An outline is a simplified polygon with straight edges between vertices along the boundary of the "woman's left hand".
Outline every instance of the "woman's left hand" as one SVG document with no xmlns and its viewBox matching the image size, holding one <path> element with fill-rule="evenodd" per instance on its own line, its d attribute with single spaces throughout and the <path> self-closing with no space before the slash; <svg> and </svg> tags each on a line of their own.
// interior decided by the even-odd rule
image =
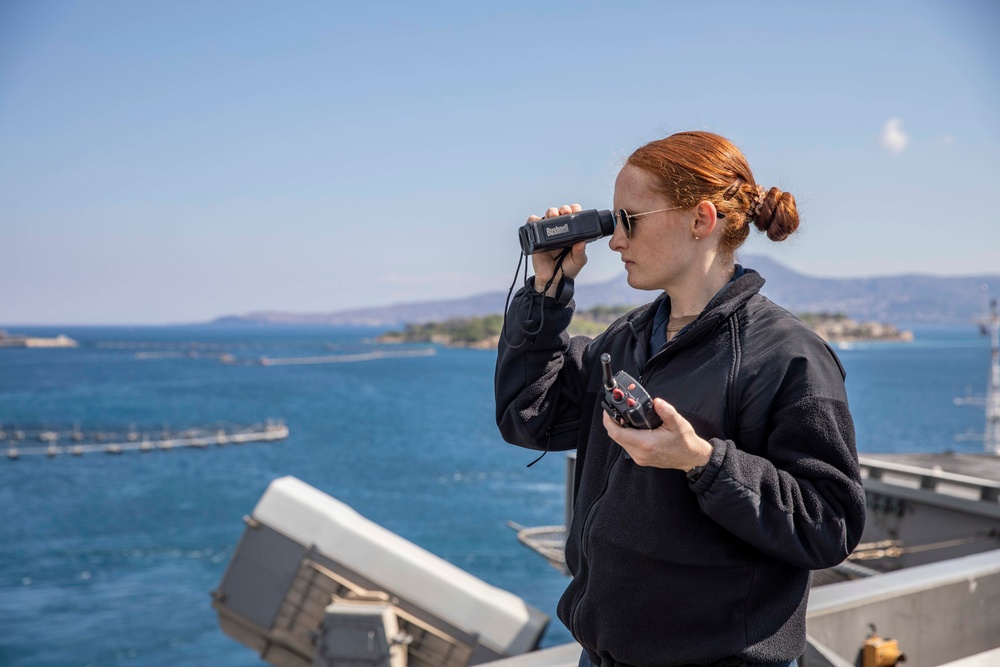
<svg viewBox="0 0 1000 667">
<path fill-rule="evenodd" d="M 656 398 L 653 403 L 656 412 L 664 423 L 655 429 L 624 428 L 617 424 L 606 412 L 603 416 L 603 421 L 609 435 L 613 440 L 625 449 L 637 465 L 669 469 L 679 469 L 685 471 L 708 463 L 713 449 L 711 444 L 697 435 L 691 425 L 673 406 L 662 399 Z"/>
</svg>

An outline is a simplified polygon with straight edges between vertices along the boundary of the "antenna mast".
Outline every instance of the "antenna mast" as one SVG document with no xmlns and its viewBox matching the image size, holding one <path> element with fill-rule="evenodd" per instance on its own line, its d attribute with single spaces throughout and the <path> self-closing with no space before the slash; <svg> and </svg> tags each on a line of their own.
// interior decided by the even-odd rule
<svg viewBox="0 0 1000 667">
<path fill-rule="evenodd" d="M 1000 318 L 998 314 L 997 299 L 993 298 L 990 304 L 991 367 L 990 378 L 986 400 L 986 421 L 984 435 L 984 450 L 988 453 L 1000 456 Z"/>
<path fill-rule="evenodd" d="M 985 427 L 982 437 L 984 445 L 984 452 L 996 456 L 1000 456 L 1000 315 L 998 315 L 997 299 L 990 300 L 989 333 L 991 339 L 991 365 L 986 397 L 968 397 L 955 399 L 955 405 L 981 405 L 985 407 L 986 417 Z M 979 436 L 967 436 L 960 439 L 979 439 Z"/>
</svg>

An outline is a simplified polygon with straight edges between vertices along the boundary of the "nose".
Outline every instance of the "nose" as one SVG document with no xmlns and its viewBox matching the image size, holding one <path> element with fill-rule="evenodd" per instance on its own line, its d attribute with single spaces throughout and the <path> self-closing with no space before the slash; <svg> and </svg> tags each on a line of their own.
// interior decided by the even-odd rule
<svg viewBox="0 0 1000 667">
<path fill-rule="evenodd" d="M 616 224 L 613 233 L 610 238 L 609 243 L 609 248 L 613 251 L 620 252 L 627 246 L 628 240 L 625 235 L 622 225 Z"/>
</svg>

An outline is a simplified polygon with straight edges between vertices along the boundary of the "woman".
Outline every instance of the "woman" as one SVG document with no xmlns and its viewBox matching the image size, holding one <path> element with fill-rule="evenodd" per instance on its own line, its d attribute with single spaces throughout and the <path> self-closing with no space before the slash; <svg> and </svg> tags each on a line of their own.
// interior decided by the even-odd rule
<svg viewBox="0 0 1000 667">
<path fill-rule="evenodd" d="M 586 263 L 585 243 L 576 244 L 557 270 L 556 252 L 532 255 L 535 277 L 517 294 L 508 313 L 507 330 L 515 344 L 500 340 L 496 374 L 497 422 L 506 441 L 538 450 L 577 450 L 576 495 L 565 555 L 573 578 L 558 605 L 558 615 L 584 649 L 581 665 L 660 667 L 676 665 L 792 664 L 805 648 L 805 615 L 811 571 L 842 562 L 858 543 L 864 526 L 865 506 L 842 368 L 834 352 L 802 323 L 758 293 L 765 280 L 756 272 L 734 264 L 734 253 L 754 225 L 779 242 L 798 228 L 798 214 L 791 194 L 759 188 L 741 152 L 725 138 L 705 132 L 683 132 L 646 145 L 633 152 L 617 177 L 613 201 L 617 224 L 609 245 L 621 255 L 632 288 L 663 291 L 655 301 L 630 312 L 593 340 L 565 334 L 574 309 L 559 298 Z M 600 354 L 610 353 L 613 371 L 624 370 L 646 387 L 663 424 L 654 430 L 624 428 L 604 414 Z M 546 218 L 581 210 L 575 205 L 548 209 Z"/>
</svg>

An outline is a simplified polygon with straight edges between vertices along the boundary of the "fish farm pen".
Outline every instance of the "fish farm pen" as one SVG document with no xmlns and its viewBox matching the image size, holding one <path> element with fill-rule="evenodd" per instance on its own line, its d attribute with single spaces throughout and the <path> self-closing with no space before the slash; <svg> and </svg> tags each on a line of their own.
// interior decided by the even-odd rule
<svg viewBox="0 0 1000 667">
<path fill-rule="evenodd" d="M 63 428 L 24 428 L 0 426 L 0 448 L 6 446 L 6 459 L 16 460 L 24 456 L 40 456 L 55 457 L 61 455 L 79 456 L 91 453 L 120 454 L 129 451 L 147 452 L 180 448 L 204 448 L 212 446 L 235 445 L 256 442 L 272 442 L 285 439 L 289 434 L 289 428 L 281 420 L 269 420 L 259 424 L 247 425 L 230 424 L 172 430 L 165 428 L 153 431 L 133 428 L 114 430 L 85 430 L 77 427 Z"/>
</svg>

